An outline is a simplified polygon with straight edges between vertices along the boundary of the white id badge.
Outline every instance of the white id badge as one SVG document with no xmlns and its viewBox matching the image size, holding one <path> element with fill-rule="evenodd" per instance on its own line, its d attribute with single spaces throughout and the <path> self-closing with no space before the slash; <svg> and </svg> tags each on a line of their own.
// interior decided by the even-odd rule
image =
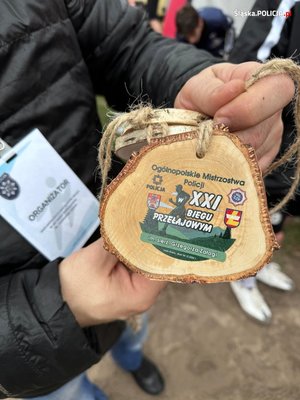
<svg viewBox="0 0 300 400">
<path fill-rule="evenodd" d="M 82 247 L 99 225 L 98 212 L 99 202 L 43 136 L 40 131 L 36 129 L 29 134 L 12 149 L 15 156 L 8 162 L 0 158 L 0 215 L 31 243 L 41 253 L 50 260 L 60 257 L 64 257 Z"/>
</svg>

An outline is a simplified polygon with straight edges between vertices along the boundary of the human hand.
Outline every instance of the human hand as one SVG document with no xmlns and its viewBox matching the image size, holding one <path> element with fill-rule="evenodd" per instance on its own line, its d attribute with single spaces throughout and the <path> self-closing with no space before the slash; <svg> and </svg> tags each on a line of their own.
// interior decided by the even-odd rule
<svg viewBox="0 0 300 400">
<path fill-rule="evenodd" d="M 162 28 L 162 23 L 157 19 L 151 19 L 149 22 L 150 25 L 153 30 L 158 33 L 162 34 L 163 29 Z"/>
<path fill-rule="evenodd" d="M 175 108 L 182 108 L 197 111 L 213 117 L 216 123 L 223 123 L 240 138 L 243 143 L 251 145 L 255 150 L 259 165 L 263 171 L 269 166 L 279 150 L 283 128 L 281 117 L 282 108 L 292 100 L 295 88 L 292 80 L 285 74 L 265 77 L 246 90 L 245 83 L 256 70 L 262 65 L 253 61 L 240 64 L 221 63 L 207 68 L 187 81 L 177 96 L 174 104 Z"/>
<path fill-rule="evenodd" d="M 146 311 L 155 301 L 160 292 L 166 285 L 164 282 L 152 281 L 139 274 L 130 271 L 113 255 L 106 251 L 103 247 L 103 240 L 101 238 L 92 244 L 72 254 L 61 262 L 59 268 L 62 296 L 69 306 L 77 321 L 82 327 L 95 325 L 119 319 L 125 319 L 133 315 Z"/>
</svg>

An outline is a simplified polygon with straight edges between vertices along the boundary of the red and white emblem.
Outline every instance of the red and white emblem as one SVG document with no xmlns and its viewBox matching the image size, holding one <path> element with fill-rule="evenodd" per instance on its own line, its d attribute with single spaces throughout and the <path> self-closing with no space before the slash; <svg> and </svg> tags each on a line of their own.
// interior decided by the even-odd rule
<svg viewBox="0 0 300 400">
<path fill-rule="evenodd" d="M 238 227 L 240 224 L 241 219 L 242 215 L 242 211 L 231 209 L 227 208 L 225 214 L 224 218 L 224 222 L 227 227 L 234 228 Z"/>
<path fill-rule="evenodd" d="M 147 202 L 147 204 L 148 208 L 154 210 L 158 208 L 160 204 L 161 196 L 161 195 L 150 193 L 148 193 Z"/>
</svg>

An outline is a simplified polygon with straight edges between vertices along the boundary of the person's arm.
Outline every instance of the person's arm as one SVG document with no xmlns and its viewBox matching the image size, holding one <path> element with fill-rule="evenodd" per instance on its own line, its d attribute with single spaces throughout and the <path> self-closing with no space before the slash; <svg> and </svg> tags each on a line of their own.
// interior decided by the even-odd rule
<svg viewBox="0 0 300 400">
<path fill-rule="evenodd" d="M 223 63 L 211 67 L 219 61 L 206 52 L 162 37 L 152 32 L 147 23 L 137 9 L 128 6 L 127 2 L 116 0 L 112 4 L 111 0 L 102 0 L 95 3 L 93 15 L 89 14 L 75 24 L 81 46 L 84 51 L 96 90 L 102 90 L 115 106 L 126 106 L 131 96 L 131 102 L 137 102 L 145 93 L 152 100 L 154 105 L 174 106 L 199 111 L 227 124 L 231 130 L 240 136 L 244 143 L 251 144 L 256 150 L 262 169 L 267 167 L 278 151 L 282 133 L 281 110 L 291 100 L 294 87 L 291 80 L 283 75 L 267 78 L 245 91 L 245 82 L 259 67 L 258 63 L 238 65 Z M 69 11 L 70 15 L 76 14 L 76 8 L 71 1 Z M 92 26 L 98 26 L 98 35 L 92 35 Z M 105 23 L 102 17 L 106 15 L 111 15 Z M 273 96 L 277 92 L 281 96 Z"/>
<path fill-rule="evenodd" d="M 111 327 L 109 332 L 111 336 L 109 342 L 107 337 L 108 327 L 104 325 L 103 329 L 84 332 L 75 319 L 68 306 L 61 295 L 58 269 L 60 260 L 56 260 L 39 269 L 33 260 L 30 264 L 30 268 L 11 273 L 0 278 L 0 358 L 1 362 L 0 377 L 0 398 L 37 396 L 54 390 L 98 361 L 109 346 L 118 336 L 122 330 L 122 326 Z M 97 334 L 100 343 L 102 347 L 95 343 Z"/>
<path fill-rule="evenodd" d="M 158 0 L 148 0 L 147 2 L 146 9 L 148 17 L 149 23 L 151 27 L 155 32 L 162 33 L 162 27 L 163 29 L 162 23 L 157 14 Z"/>
<path fill-rule="evenodd" d="M 173 40 L 164 38 L 152 30 L 143 12 L 137 8 L 128 6 L 127 1 L 115 0 L 96 0 L 90 12 L 80 13 L 79 2 L 67 1 L 69 14 L 77 34 L 79 43 L 90 72 L 91 78 L 96 92 L 104 94 L 110 104 L 115 108 L 124 109 L 131 103 L 150 99 L 155 106 L 172 106 L 178 91 L 188 79 L 206 67 L 218 61 L 208 53 L 199 50 L 190 45 L 180 44 Z"/>
<path fill-rule="evenodd" d="M 107 324 L 103 322 L 130 315 L 144 310 L 151 305 L 162 286 L 131 273 L 119 263 L 110 264 L 111 274 L 103 276 L 97 274 L 97 282 L 91 271 L 95 271 L 95 265 L 89 263 L 87 259 L 91 260 L 93 251 L 98 254 L 99 243 L 80 251 L 78 256 L 74 255 L 60 263 L 60 259 L 48 264 L 43 260 L 31 260 L 25 265 L 18 265 L 19 270 L 4 274 L 5 264 L 1 264 L 0 279 L 0 335 L 1 339 L 0 354 L 1 365 L 7 366 L 0 369 L 0 398 L 37 396 L 54 390 L 98 361 L 107 349 L 111 347 L 121 331 L 123 324 Z M 90 49 L 95 37 L 100 48 L 92 46 L 96 53 L 101 50 L 101 46 L 114 50 L 120 46 L 126 35 L 115 34 L 115 11 L 122 11 L 117 16 L 123 28 L 129 24 L 129 31 L 140 24 L 140 12 L 121 3 L 101 0 L 94 2 L 87 0 L 83 2 L 68 2 L 76 6 L 72 15 L 74 27 L 78 30 L 78 34 L 87 40 L 86 51 L 87 60 L 96 56 Z M 115 78 L 119 87 L 124 65 L 117 68 L 119 72 L 114 78 L 113 71 L 109 70 L 114 63 L 114 53 L 104 51 L 102 62 L 102 73 L 107 73 L 106 90 L 111 89 Z M 87 278 L 83 271 L 91 273 L 93 287 L 97 288 L 97 294 L 92 296 L 90 291 L 86 296 L 81 296 L 88 284 L 74 290 L 76 277 L 75 271 Z M 107 265 L 98 258 L 96 271 L 107 270 Z M 120 284 L 120 277 L 127 278 L 128 283 L 125 287 Z M 78 304 L 75 300 L 83 297 L 88 301 Z M 107 36 L 100 43 L 103 28 Z M 120 298 L 119 286 L 121 286 L 125 298 Z M 110 299 L 118 308 L 108 307 Z M 100 290 L 101 287 L 111 289 L 110 293 Z M 101 10 L 101 24 L 98 23 L 99 15 L 99 5 Z M 106 75 L 101 75 L 101 82 L 106 81 Z M 123 21 L 124 9 L 128 15 Z M 152 36 L 158 37 L 147 27 Z M 90 303 L 91 298 L 98 305 L 94 308 L 95 303 Z M 129 60 L 133 52 L 129 49 Z M 82 259 L 79 264 L 74 260 Z M 95 25 L 93 16 L 97 16 Z M 93 326 L 85 329 L 88 324 Z M 68 1 L 62 1 L 63 6 Z M 141 51 L 138 45 L 136 51 Z M 126 52 L 126 48 L 120 52 Z"/>
<path fill-rule="evenodd" d="M 154 19 L 150 19 L 149 22 L 150 25 L 153 30 L 158 33 L 162 34 L 163 26 L 162 27 L 162 22 L 156 18 Z"/>
<path fill-rule="evenodd" d="M 31 262 L 30 269 L 23 269 L 0 278 L 0 358 L 2 367 L 0 371 L 0 399 L 11 397 L 31 397 L 48 393 L 59 387 L 97 362 L 101 357 L 113 344 L 122 332 L 124 324 L 122 321 L 110 323 L 110 321 L 124 319 L 131 315 L 142 312 L 151 306 L 165 284 L 148 280 L 140 275 L 130 272 L 113 256 L 103 249 L 102 239 L 100 239 L 63 260 L 58 259 L 40 268 L 36 268 L 35 263 Z"/>
</svg>

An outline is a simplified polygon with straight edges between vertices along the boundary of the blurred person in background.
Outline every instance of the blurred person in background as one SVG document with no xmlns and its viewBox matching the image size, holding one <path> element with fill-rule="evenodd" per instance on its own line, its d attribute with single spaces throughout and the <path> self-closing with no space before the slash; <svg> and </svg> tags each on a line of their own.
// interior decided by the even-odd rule
<svg viewBox="0 0 300 400">
<path fill-rule="evenodd" d="M 187 4 L 176 13 L 177 40 L 195 45 L 197 48 L 206 50 L 215 56 L 219 57 L 226 58 L 229 53 L 232 49 L 235 37 L 232 18 L 224 14 L 224 13 L 221 9 L 214 7 L 204 7 L 197 10 L 191 5 Z"/>
<path fill-rule="evenodd" d="M 128 4 L 135 7 L 135 6 L 139 7 L 143 9 L 146 9 L 147 1 L 148 0 L 128 0 Z"/>
<path fill-rule="evenodd" d="M 148 15 L 150 25 L 154 31 L 158 32 L 158 33 L 162 34 L 163 30 L 163 22 L 169 0 L 147 0 L 146 8 Z"/>
<path fill-rule="evenodd" d="M 167 5 L 169 0 L 144 0 L 140 1 L 136 0 L 128 0 L 128 4 L 135 7 L 139 7 L 145 11 L 148 17 L 149 23 L 152 29 L 156 32 L 161 34 L 163 29 L 163 23 L 164 17 L 166 10 Z"/>
<path fill-rule="evenodd" d="M 166 37 L 174 39 L 176 39 L 176 15 L 179 10 L 184 6 L 187 4 L 187 0 L 169 0 L 168 3 L 167 9 L 164 17 L 163 30 L 162 34 Z"/>
<path fill-rule="evenodd" d="M 277 0 L 257 0 L 252 9 L 253 13 L 262 12 L 275 12 L 271 15 L 249 16 L 229 58 L 231 62 L 241 62 L 253 60 L 264 61 L 271 57 L 290 57 L 299 62 L 300 58 L 300 2 L 292 0 L 288 2 Z M 256 280 L 280 290 L 288 292 L 294 289 L 294 282 L 282 270 L 279 264 L 275 262 L 270 262 L 255 277 L 231 283 L 231 287 L 241 307 L 248 315 L 262 323 L 270 323 L 272 316 L 272 312 L 257 285 Z M 289 163 L 281 167 L 265 178 L 265 183 L 269 207 L 271 208 L 278 203 L 287 192 L 291 184 L 294 174 L 293 160 Z M 300 215 L 300 200 L 299 191 L 294 200 L 290 202 L 284 210 L 271 216 L 271 221 L 279 244 L 283 244 L 284 234 L 283 228 L 285 219 L 291 215 Z M 293 113 L 290 107 L 286 107 L 283 113 L 284 133 L 280 155 L 287 149 L 295 139 Z"/>
</svg>

